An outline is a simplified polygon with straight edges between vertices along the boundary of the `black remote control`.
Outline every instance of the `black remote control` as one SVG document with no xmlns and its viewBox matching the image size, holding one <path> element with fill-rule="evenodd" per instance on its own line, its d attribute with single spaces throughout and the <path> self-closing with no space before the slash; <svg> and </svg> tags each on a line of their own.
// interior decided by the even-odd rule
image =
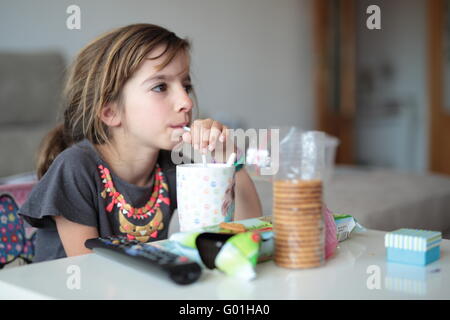
<svg viewBox="0 0 450 320">
<path fill-rule="evenodd" d="M 130 240 L 123 236 L 114 236 L 110 237 L 105 237 L 89 239 L 85 242 L 85 246 L 90 249 L 99 248 L 109 249 L 146 262 L 151 266 L 167 273 L 170 279 L 179 284 L 189 284 L 195 282 L 200 276 L 202 271 L 200 266 L 194 261 L 184 256 L 181 256 L 147 243 L 143 243 L 137 240 Z"/>
</svg>

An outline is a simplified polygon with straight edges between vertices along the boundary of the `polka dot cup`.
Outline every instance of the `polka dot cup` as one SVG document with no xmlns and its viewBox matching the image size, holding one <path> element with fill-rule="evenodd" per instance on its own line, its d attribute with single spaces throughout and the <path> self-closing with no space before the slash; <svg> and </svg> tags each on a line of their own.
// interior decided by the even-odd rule
<svg viewBox="0 0 450 320">
<path fill-rule="evenodd" d="M 235 176 L 235 166 L 228 167 L 224 164 L 207 164 L 206 167 L 202 164 L 185 164 L 176 166 L 178 211 L 179 217 L 180 231 L 187 231 L 211 225 L 232 221 L 234 216 L 234 198 Z"/>
</svg>

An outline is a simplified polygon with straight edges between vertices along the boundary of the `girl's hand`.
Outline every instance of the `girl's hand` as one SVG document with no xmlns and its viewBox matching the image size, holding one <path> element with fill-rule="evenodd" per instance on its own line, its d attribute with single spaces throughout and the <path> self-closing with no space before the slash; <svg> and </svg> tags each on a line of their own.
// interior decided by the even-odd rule
<svg viewBox="0 0 450 320">
<path fill-rule="evenodd" d="M 228 128 L 224 125 L 219 122 L 212 119 L 198 119 L 193 122 L 190 128 L 192 130 L 189 132 L 185 132 L 182 137 L 184 142 L 187 143 L 192 144 L 195 150 L 200 150 L 204 154 L 209 151 L 213 151 L 217 149 L 221 151 L 225 151 L 225 144 L 227 140 L 229 135 Z"/>
</svg>

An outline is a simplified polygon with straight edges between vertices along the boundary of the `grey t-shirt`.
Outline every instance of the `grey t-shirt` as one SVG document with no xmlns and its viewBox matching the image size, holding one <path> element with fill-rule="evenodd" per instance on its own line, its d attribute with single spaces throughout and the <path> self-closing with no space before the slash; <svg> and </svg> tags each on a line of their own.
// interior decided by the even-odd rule
<svg viewBox="0 0 450 320">
<path fill-rule="evenodd" d="M 87 139 L 73 145 L 58 155 L 46 173 L 33 189 L 28 199 L 19 210 L 19 214 L 32 226 L 38 228 L 37 233 L 34 263 L 38 262 L 66 257 L 55 223 L 51 216 L 62 216 L 71 221 L 84 225 L 96 227 L 100 237 L 115 235 L 126 235 L 130 238 L 147 242 L 167 238 L 170 219 L 177 205 L 176 194 L 176 168 L 171 160 L 170 151 L 161 150 L 159 155 L 158 162 L 162 172 L 162 178 L 153 178 L 153 186 L 143 187 L 134 185 L 124 181 L 114 174 L 109 166 L 101 157 L 93 145 Z M 154 183 L 159 183 L 161 187 L 158 200 L 153 200 L 149 205 L 153 210 L 144 215 L 125 210 L 121 202 L 111 204 L 113 200 L 113 195 L 107 184 L 111 179 L 117 193 L 122 195 L 127 204 L 135 208 L 143 208 L 151 198 L 155 197 Z M 105 168 L 109 169 L 110 177 L 105 177 Z"/>
</svg>

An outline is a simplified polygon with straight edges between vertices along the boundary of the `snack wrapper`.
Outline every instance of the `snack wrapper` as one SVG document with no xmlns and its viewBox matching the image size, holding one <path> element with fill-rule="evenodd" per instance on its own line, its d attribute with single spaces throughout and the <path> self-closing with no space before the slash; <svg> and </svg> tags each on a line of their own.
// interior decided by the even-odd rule
<svg viewBox="0 0 450 320">
<path fill-rule="evenodd" d="M 361 225 L 360 225 L 354 217 L 350 215 L 342 214 L 333 214 L 334 220 L 336 225 L 337 239 L 340 242 L 346 240 L 350 237 L 353 232 L 363 232 L 367 230 Z"/>
<path fill-rule="evenodd" d="M 169 239 L 170 245 L 161 240 L 160 244 L 164 247 L 179 254 L 185 255 L 192 259 L 204 267 L 196 245 L 196 238 L 201 234 L 205 232 L 228 233 L 234 234 L 233 227 L 240 226 L 244 228 L 245 232 L 240 232 L 228 239 L 218 254 L 215 260 L 215 264 L 218 269 L 228 275 L 237 277 L 247 281 L 255 278 L 256 274 L 254 268 L 257 263 L 271 259 L 273 251 L 273 238 L 272 225 L 270 217 L 257 218 L 244 220 L 234 223 L 223 223 L 219 225 L 211 226 L 188 232 L 181 232 L 173 234 Z"/>
<path fill-rule="evenodd" d="M 196 256 L 189 250 L 186 250 L 187 248 L 197 250 L 195 242 L 198 235 L 205 232 L 230 233 L 236 233 L 232 229 L 220 227 L 229 225 L 232 227 L 235 225 L 243 225 L 245 232 L 254 231 L 258 233 L 260 237 L 260 246 L 258 254 L 258 262 L 262 262 L 271 258 L 273 250 L 273 244 L 271 240 L 273 237 L 271 217 L 262 217 L 260 218 L 255 218 L 238 221 L 234 223 L 228 223 L 210 226 L 191 231 L 174 233 L 170 236 L 169 240 L 177 243 L 183 247 L 183 248 L 178 247 L 178 251 L 184 248 L 183 254 L 192 257 Z M 160 241 L 162 244 L 164 241 Z"/>
<path fill-rule="evenodd" d="M 327 259 L 334 255 L 336 249 L 338 244 L 337 234 L 337 230 L 335 222 L 333 215 L 329 209 L 324 205 L 323 208 L 323 217 L 324 219 L 326 232 L 325 233 L 325 259 Z"/>
<path fill-rule="evenodd" d="M 257 263 L 257 261 L 259 254 L 259 248 L 260 238 L 257 232 L 246 232 L 237 234 L 229 239 L 222 248 L 215 259 L 215 263 L 217 268 L 227 274 L 246 280 L 254 279 L 256 275 L 254 268 Z"/>
</svg>

